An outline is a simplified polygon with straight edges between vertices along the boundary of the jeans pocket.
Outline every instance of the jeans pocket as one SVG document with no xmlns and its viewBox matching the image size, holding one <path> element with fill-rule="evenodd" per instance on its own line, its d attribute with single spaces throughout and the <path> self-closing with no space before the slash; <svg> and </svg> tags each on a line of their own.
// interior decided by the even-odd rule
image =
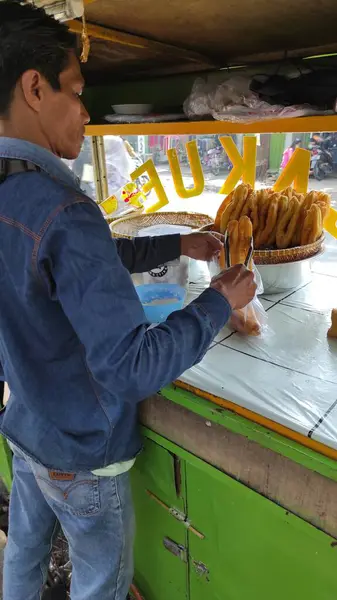
<svg viewBox="0 0 337 600">
<path fill-rule="evenodd" d="M 34 463 L 32 467 L 38 486 L 48 502 L 51 506 L 55 503 L 60 508 L 76 516 L 89 516 L 97 514 L 101 508 L 99 478 L 90 472 L 69 473 L 65 473 L 57 471 L 48 471 L 48 469 Z"/>
</svg>

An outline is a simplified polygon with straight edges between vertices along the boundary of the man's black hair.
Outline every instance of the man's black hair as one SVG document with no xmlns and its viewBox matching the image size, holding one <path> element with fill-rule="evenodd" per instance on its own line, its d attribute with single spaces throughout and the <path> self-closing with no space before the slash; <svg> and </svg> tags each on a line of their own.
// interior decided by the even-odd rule
<svg viewBox="0 0 337 600">
<path fill-rule="evenodd" d="M 29 3 L 23 4 L 14 0 L 0 0 L 0 115 L 6 114 L 10 106 L 16 84 L 24 72 L 31 69 L 38 71 L 50 84 L 56 90 L 60 89 L 59 77 L 61 72 L 66 68 L 69 58 L 69 52 L 76 49 L 76 36 L 69 31 L 67 26 L 57 21 L 52 17 L 47 15 L 43 9 L 37 8 Z"/>
</svg>

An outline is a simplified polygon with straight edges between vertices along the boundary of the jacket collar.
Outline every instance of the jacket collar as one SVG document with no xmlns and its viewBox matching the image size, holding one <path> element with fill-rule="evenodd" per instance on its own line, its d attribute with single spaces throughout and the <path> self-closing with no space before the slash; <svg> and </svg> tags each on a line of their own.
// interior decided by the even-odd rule
<svg viewBox="0 0 337 600">
<path fill-rule="evenodd" d="M 48 150 L 27 141 L 14 138 L 0 137 L 0 157 L 5 158 L 24 160 L 31 162 L 35 164 L 52 177 L 59 180 L 66 185 L 71 187 L 79 191 L 81 190 L 78 179 L 67 166 L 64 162 Z"/>
</svg>

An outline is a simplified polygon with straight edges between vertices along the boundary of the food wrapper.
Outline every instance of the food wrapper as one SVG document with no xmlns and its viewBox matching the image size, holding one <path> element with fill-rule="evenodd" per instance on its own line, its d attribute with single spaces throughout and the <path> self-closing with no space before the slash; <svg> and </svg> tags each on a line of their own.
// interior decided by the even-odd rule
<svg viewBox="0 0 337 600">
<path fill-rule="evenodd" d="M 248 217 L 241 217 L 239 221 L 235 220 L 229 222 L 225 238 L 225 243 L 224 250 L 218 260 L 217 273 L 214 273 L 214 264 L 210 268 L 211 275 L 219 274 L 224 268 L 228 268 L 237 264 L 245 264 L 246 267 L 253 271 L 255 281 L 257 285 L 256 293 L 254 299 L 245 308 L 233 311 L 229 324 L 232 329 L 244 335 L 257 336 L 262 333 L 267 324 L 267 314 L 257 296 L 263 293 L 263 285 L 260 275 L 255 266 L 252 258 L 253 250 L 252 223 Z"/>
<path fill-rule="evenodd" d="M 247 306 L 245 308 L 234 311 L 228 324 L 229 327 L 235 331 L 243 335 L 258 336 L 267 330 L 268 325 L 267 324 L 268 316 L 258 296 L 263 293 L 263 284 L 260 274 L 254 264 L 253 266 L 254 278 L 257 285 L 256 295 L 251 303 Z M 209 269 L 212 277 L 217 275 L 222 271 L 218 260 L 213 260 L 209 265 Z"/>
<path fill-rule="evenodd" d="M 229 324 L 232 329 L 243 335 L 256 336 L 260 336 L 267 325 L 267 314 L 256 294 L 252 302 L 245 308 L 233 312 Z"/>
<path fill-rule="evenodd" d="M 232 77 L 219 84 L 215 84 L 209 83 L 200 78 L 196 79 L 191 92 L 184 103 L 184 111 L 188 118 L 193 119 L 200 117 L 212 116 L 215 120 L 235 122 L 251 122 L 284 118 L 291 118 L 315 114 L 319 112 L 316 108 L 306 105 L 300 105 L 286 106 L 275 104 L 271 104 L 261 99 L 258 94 L 251 90 L 251 78 L 245 77 Z"/>
</svg>

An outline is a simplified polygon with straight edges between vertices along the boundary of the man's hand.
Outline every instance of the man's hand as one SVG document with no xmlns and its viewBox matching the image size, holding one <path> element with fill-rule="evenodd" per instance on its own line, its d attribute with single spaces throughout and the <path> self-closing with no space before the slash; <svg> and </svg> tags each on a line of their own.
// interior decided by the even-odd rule
<svg viewBox="0 0 337 600">
<path fill-rule="evenodd" d="M 243 265 L 237 265 L 224 271 L 212 279 L 210 287 L 216 290 L 227 299 L 233 310 L 243 308 L 249 304 L 253 299 L 256 292 L 257 286 L 254 280 L 254 274 Z"/>
<path fill-rule="evenodd" d="M 181 254 L 197 260 L 210 261 L 218 255 L 223 245 L 224 237 L 220 234 L 214 233 L 206 233 L 197 232 L 181 236 Z"/>
</svg>

